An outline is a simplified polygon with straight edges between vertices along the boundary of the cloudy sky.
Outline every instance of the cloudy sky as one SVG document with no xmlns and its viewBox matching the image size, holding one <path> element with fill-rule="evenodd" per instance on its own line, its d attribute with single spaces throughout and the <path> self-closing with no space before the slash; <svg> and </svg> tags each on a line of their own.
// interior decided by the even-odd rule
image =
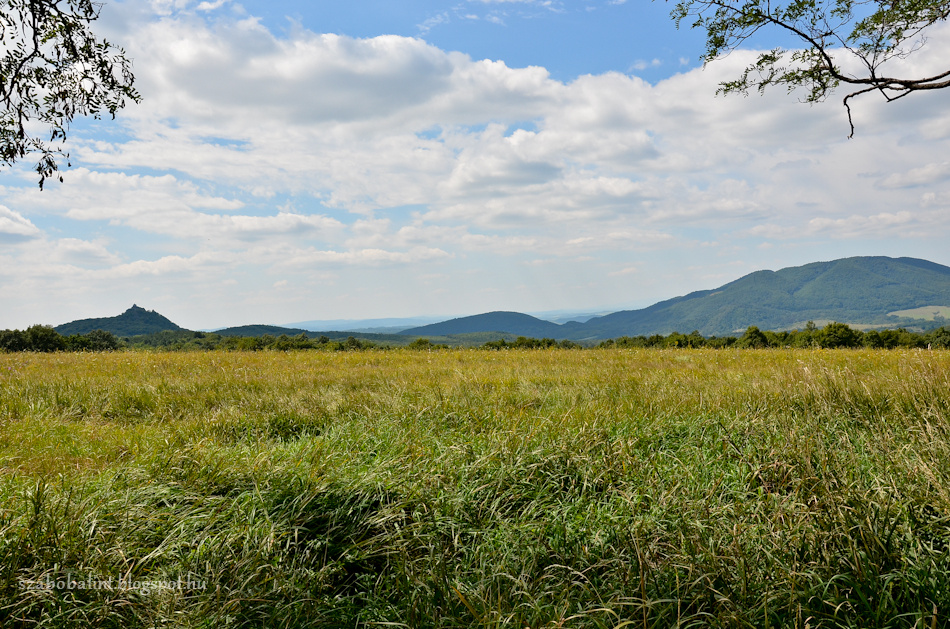
<svg viewBox="0 0 950 629">
<path fill-rule="evenodd" d="M 778 90 L 760 97 L 715 97 L 717 83 L 735 77 L 755 53 L 742 51 L 702 68 L 702 34 L 674 28 L 667 2 L 639 0 L 297 0 L 109 0 L 96 29 L 130 55 L 143 101 L 124 110 L 115 120 L 77 120 L 68 143 L 74 167 L 40 193 L 30 163 L 0 172 L 0 329 L 119 314 L 135 302 L 192 329 L 324 319 L 462 315 L 492 311 L 613 310 L 631 308 L 731 281 L 749 272 L 857 255 L 912 256 L 950 265 L 950 90 L 920 94 L 889 104 L 869 95 L 855 103 L 856 136 L 851 140 L 840 96 L 811 107 Z M 942 28 L 901 69 L 912 75 L 939 67 L 950 55 L 950 29 Z M 749 45 L 769 48 L 776 42 L 764 38 Z"/>
</svg>

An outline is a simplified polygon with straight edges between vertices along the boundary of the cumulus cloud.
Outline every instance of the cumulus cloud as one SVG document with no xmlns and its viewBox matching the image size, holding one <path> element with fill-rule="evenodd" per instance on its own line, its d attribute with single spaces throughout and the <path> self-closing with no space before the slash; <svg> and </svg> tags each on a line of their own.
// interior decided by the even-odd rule
<svg viewBox="0 0 950 629">
<path fill-rule="evenodd" d="M 230 0 L 216 0 L 212 1 L 204 1 L 198 4 L 196 8 L 197 11 L 212 11 L 217 9 L 221 7 L 230 2 Z"/>
<path fill-rule="evenodd" d="M 223 244 L 230 240 L 253 241 L 275 236 L 299 238 L 329 238 L 343 227 L 339 221 L 326 216 L 282 211 L 264 216 L 244 215 L 239 213 L 245 206 L 242 201 L 204 193 L 197 185 L 188 181 L 182 181 L 171 175 L 155 176 L 127 175 L 123 173 L 102 173 L 82 168 L 70 173 L 70 185 L 57 187 L 41 193 L 31 189 L 18 191 L 10 197 L 24 205 L 62 211 L 67 218 L 82 222 L 96 221 L 125 226 L 147 233 L 168 235 L 183 239 L 213 240 Z"/>
<path fill-rule="evenodd" d="M 13 243 L 20 242 L 36 238 L 41 235 L 41 231 L 31 222 L 19 213 L 12 210 L 5 206 L 0 205 L 0 243 Z"/>
<path fill-rule="evenodd" d="M 43 248 L 45 261 L 54 264 L 64 264 L 79 268 L 104 267 L 121 264 L 121 257 L 109 250 L 107 243 L 90 241 L 74 238 L 61 238 L 61 239 L 45 242 Z"/>
<path fill-rule="evenodd" d="M 414 247 L 407 251 L 396 251 L 381 249 L 366 249 L 339 251 L 310 249 L 303 251 L 292 252 L 279 266 L 294 267 L 309 267 L 313 265 L 347 265 L 374 266 L 392 264 L 406 264 L 430 261 L 450 257 L 449 253 L 437 248 L 421 247 Z"/>
<path fill-rule="evenodd" d="M 219 266 L 233 261 L 234 257 L 208 252 L 202 252 L 189 257 L 176 255 L 164 256 L 156 260 L 138 260 L 118 265 L 98 273 L 103 278 L 132 278 L 146 276 L 164 276 L 184 274 L 197 274 L 205 267 L 209 265 Z"/>
<path fill-rule="evenodd" d="M 361 39 L 296 30 L 282 39 L 251 18 L 214 24 L 184 17 L 147 23 L 136 41 L 138 55 L 159 61 L 142 78 L 147 103 L 130 114 L 136 140 L 115 145 L 83 147 L 83 161 L 184 171 L 197 178 L 231 182 L 264 197 L 289 190 L 317 195 L 332 207 L 365 214 L 405 205 L 426 206 L 429 219 L 454 218 L 507 228 L 512 216 L 570 221 L 611 212 L 620 215 L 684 216 L 683 205 L 697 205 L 696 192 L 723 178 L 739 182 L 724 200 L 701 202 L 705 214 L 750 215 L 769 206 L 760 198 L 773 192 L 773 179 L 766 170 L 781 162 L 791 169 L 778 179 L 788 181 L 825 173 L 835 151 L 847 159 L 845 111 L 835 102 L 806 107 L 778 92 L 748 99 L 712 97 L 717 82 L 736 76 L 756 55 L 751 51 L 738 51 L 726 59 L 651 85 L 637 78 L 618 74 L 583 76 L 567 84 L 553 80 L 543 68 L 516 68 L 440 50 L 419 39 L 390 36 Z M 886 106 L 862 100 L 859 114 L 872 122 Z M 879 144 L 891 143 L 872 125 L 868 131 Z M 208 137 L 223 137 L 227 142 L 207 142 Z M 881 185 L 895 188 L 893 176 Z"/>
<path fill-rule="evenodd" d="M 901 173 L 896 173 L 888 176 L 883 179 L 880 184 L 882 188 L 906 188 L 922 186 L 950 179 L 950 162 L 942 162 L 938 163 L 933 163 Z"/>
</svg>

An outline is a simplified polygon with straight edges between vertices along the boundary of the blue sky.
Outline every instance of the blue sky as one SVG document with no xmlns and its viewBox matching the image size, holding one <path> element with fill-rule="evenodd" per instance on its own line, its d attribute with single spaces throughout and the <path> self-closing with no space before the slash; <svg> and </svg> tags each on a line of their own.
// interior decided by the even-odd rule
<svg viewBox="0 0 950 629">
<path fill-rule="evenodd" d="M 776 44 L 766 35 L 703 69 L 701 33 L 676 29 L 668 17 L 669 3 L 640 1 L 276 2 L 221 0 L 128 0 L 107 3 L 97 28 L 132 56 L 143 103 L 126 108 L 115 121 L 76 121 L 67 146 L 75 166 L 40 193 L 29 163 L 0 172 L 0 329 L 118 314 L 134 302 L 190 328 L 313 320 L 474 314 L 489 311 L 609 310 L 635 307 L 728 282 L 752 271 L 856 255 L 915 256 L 950 265 L 950 213 L 950 91 L 916 95 L 889 105 L 869 96 L 855 104 L 856 137 L 850 140 L 840 96 L 811 107 L 780 91 L 747 97 L 715 97 L 717 83 L 735 77 L 760 48 Z M 950 58 L 950 30 L 934 30 L 925 49 L 896 68 L 910 75 L 928 72 Z"/>
<path fill-rule="evenodd" d="M 669 17 L 669 2 L 607 2 L 600 0 L 565 2 L 389 2 L 375 0 L 348 2 L 244 2 L 247 13 L 259 16 L 270 29 L 281 30 L 296 22 L 307 28 L 363 38 L 389 34 L 423 38 L 440 49 L 461 51 L 476 59 L 502 60 L 511 67 L 543 66 L 557 79 L 568 81 L 582 74 L 598 74 L 610 71 L 628 72 L 637 67 L 639 76 L 653 80 L 698 64 L 702 45 L 701 33 L 685 28 L 679 31 Z"/>
</svg>

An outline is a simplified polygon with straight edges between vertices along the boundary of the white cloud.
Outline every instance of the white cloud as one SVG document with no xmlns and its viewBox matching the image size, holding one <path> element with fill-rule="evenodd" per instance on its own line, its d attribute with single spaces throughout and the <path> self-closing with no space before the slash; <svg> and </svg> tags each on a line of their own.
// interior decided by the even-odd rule
<svg viewBox="0 0 950 629">
<path fill-rule="evenodd" d="M 0 244 L 7 243 L 15 243 L 40 237 L 42 232 L 30 221 L 22 216 L 21 214 L 12 210 L 5 206 L 0 205 Z"/>
<path fill-rule="evenodd" d="M 884 178 L 879 185 L 884 188 L 905 188 L 922 186 L 946 180 L 950 177 L 950 162 L 942 162 L 938 163 L 933 163 L 901 173 L 895 173 Z"/>
<path fill-rule="evenodd" d="M 832 154 L 848 154 L 844 111 L 837 102 L 807 107 L 777 92 L 750 98 L 713 98 L 716 82 L 736 75 L 756 54 L 740 51 L 701 70 L 690 71 L 652 85 L 624 74 L 585 76 L 567 84 L 552 80 L 543 68 L 517 68 L 442 51 L 417 39 L 390 36 L 364 39 L 310 33 L 299 28 L 282 40 L 251 19 L 210 26 L 182 17 L 148 25 L 137 39 L 137 55 L 160 60 L 142 79 L 147 102 L 128 119 L 139 140 L 107 146 L 83 146 L 82 162 L 179 170 L 199 179 L 231 182 L 250 193 L 266 196 L 288 191 L 315 195 L 331 207 L 367 214 L 405 205 L 424 206 L 427 220 L 473 221 L 486 228 L 509 228 L 513 217 L 550 222 L 629 217 L 748 217 L 769 212 L 774 180 L 792 181 L 814 176 L 849 168 Z M 887 107 L 868 99 L 855 107 L 868 120 Z M 767 172 L 781 161 L 789 170 L 777 178 Z M 531 122 L 531 128 L 509 131 L 509 125 Z M 887 144 L 879 132 L 870 133 L 872 142 Z M 737 185 L 727 191 L 718 180 L 732 180 Z M 207 137 L 221 137 L 225 142 L 208 143 Z M 911 128 L 926 128 L 922 119 Z"/>
<path fill-rule="evenodd" d="M 337 220 L 321 215 L 307 215 L 284 211 L 265 216 L 242 215 L 237 213 L 244 208 L 244 202 L 203 193 L 194 183 L 179 180 L 172 175 L 154 176 L 127 175 L 122 173 L 102 173 L 82 168 L 70 173 L 70 183 L 41 192 L 29 189 L 14 192 L 9 196 L 23 205 L 61 211 L 65 217 L 78 221 L 100 221 L 129 227 L 149 234 L 163 234 L 183 239 L 213 240 L 223 244 L 231 240 L 233 245 L 274 236 L 292 237 L 328 238 L 341 230 L 342 224 Z"/>
<path fill-rule="evenodd" d="M 560 5 L 560 2 L 556 3 L 552 0 L 474 0 L 474 2 L 482 4 L 519 4 L 537 6 L 548 8 Z"/>
<path fill-rule="evenodd" d="M 663 62 L 659 59 L 655 58 L 649 61 L 645 60 L 638 60 L 631 64 L 630 70 L 641 71 L 651 68 L 655 68 L 661 66 Z"/>
<path fill-rule="evenodd" d="M 215 10 L 221 7 L 230 2 L 230 0 L 215 0 L 213 1 L 204 1 L 199 4 L 196 8 L 197 11 L 202 11 L 206 12 Z"/>
<path fill-rule="evenodd" d="M 152 10 L 156 15 L 167 16 L 183 10 L 190 4 L 192 4 L 192 0 L 148 0 Z"/>
<path fill-rule="evenodd" d="M 607 273 L 609 277 L 618 277 L 635 274 L 639 271 L 636 267 L 628 267 L 615 271 Z"/>
<path fill-rule="evenodd" d="M 131 278 L 145 276 L 164 276 L 186 274 L 194 275 L 199 273 L 202 268 L 208 266 L 220 266 L 234 259 L 229 256 L 207 252 L 202 252 L 189 257 L 175 255 L 165 256 L 155 260 L 138 260 L 128 263 L 118 265 L 98 273 L 103 279 L 120 278 Z"/>
<path fill-rule="evenodd" d="M 374 266 L 394 264 L 406 264 L 431 261 L 451 257 L 449 253 L 437 248 L 421 247 L 414 247 L 407 251 L 395 251 L 375 248 L 343 251 L 309 249 L 286 252 L 286 258 L 277 263 L 279 267 L 308 267 L 312 265 L 324 265 L 337 266 L 341 265 Z"/>
<path fill-rule="evenodd" d="M 94 242 L 73 238 L 64 238 L 44 243 L 45 261 L 55 264 L 64 264 L 76 267 L 101 267 L 121 264 L 120 257 L 108 249 L 107 244 L 103 242 Z"/>
<path fill-rule="evenodd" d="M 442 12 L 428 18 L 421 23 L 417 27 L 420 34 L 424 35 L 437 26 L 448 23 L 450 19 L 448 12 Z M 471 19 L 477 19 L 477 16 L 471 16 Z"/>
</svg>

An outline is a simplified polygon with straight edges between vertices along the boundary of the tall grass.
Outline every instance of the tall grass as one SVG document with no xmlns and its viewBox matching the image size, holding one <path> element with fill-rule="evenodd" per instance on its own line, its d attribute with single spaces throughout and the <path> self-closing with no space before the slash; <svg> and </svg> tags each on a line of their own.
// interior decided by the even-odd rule
<svg viewBox="0 0 950 629">
<path fill-rule="evenodd" d="M 947 352 L 636 350 L 486 352 L 454 350 L 433 352 L 196 354 L 0 355 L 0 627 L 360 627 L 947 627 L 950 604 L 950 358 Z"/>
</svg>

